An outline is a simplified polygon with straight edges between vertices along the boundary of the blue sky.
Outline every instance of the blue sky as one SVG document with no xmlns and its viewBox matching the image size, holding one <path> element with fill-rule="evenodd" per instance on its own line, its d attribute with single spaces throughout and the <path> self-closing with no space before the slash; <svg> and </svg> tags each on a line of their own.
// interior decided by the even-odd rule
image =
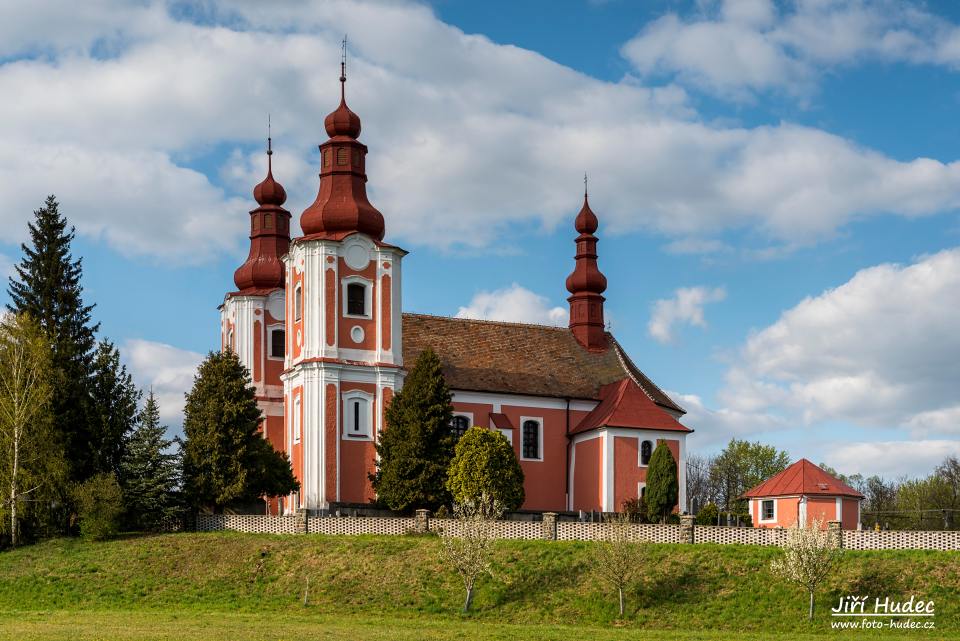
<svg viewBox="0 0 960 641">
<path fill-rule="evenodd" d="M 263 177 L 266 113 L 273 115 L 276 177 L 286 186 L 295 220 L 316 193 L 316 145 L 325 139 L 321 120 L 337 103 L 338 45 L 344 31 L 351 38 L 348 101 L 363 120 L 371 199 L 386 216 L 388 239 L 405 247 L 404 306 L 407 311 L 564 323 L 566 275 L 573 269 L 573 219 L 581 204 L 582 172 L 590 172 L 591 202 L 601 221 L 600 266 L 609 279 L 607 317 L 638 365 L 688 409 L 694 451 L 711 454 L 732 436 L 768 442 L 845 471 L 892 476 L 923 474 L 946 455 L 960 453 L 960 339 L 952 329 L 960 323 L 960 123 L 960 10 L 954 4 L 846 0 L 647 2 L 279 2 L 187 3 L 43 0 L 25 9 L 0 8 L 0 86 L 11 99 L 0 110 L 0 183 L 7 197 L 0 241 L 0 268 L 17 260 L 29 213 L 52 191 L 79 232 L 74 251 L 84 257 L 86 291 L 105 335 L 117 342 L 140 383 L 159 390 L 166 419 L 174 426 L 198 356 L 217 345 L 217 307 L 246 251 L 244 236 L 252 186 Z"/>
</svg>

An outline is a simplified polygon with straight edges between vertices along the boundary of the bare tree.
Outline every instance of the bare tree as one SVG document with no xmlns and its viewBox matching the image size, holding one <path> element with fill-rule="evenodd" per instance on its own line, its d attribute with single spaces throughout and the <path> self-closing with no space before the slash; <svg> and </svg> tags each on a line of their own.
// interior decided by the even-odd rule
<svg viewBox="0 0 960 641">
<path fill-rule="evenodd" d="M 809 594 L 809 604 L 808 619 L 812 622 L 814 610 L 814 596 L 817 589 L 835 568 L 842 551 L 836 544 L 833 534 L 822 529 L 822 521 L 813 520 L 808 527 L 795 526 L 787 531 L 787 540 L 782 551 L 782 555 L 771 563 L 771 569 L 774 573 L 807 590 Z"/>
<path fill-rule="evenodd" d="M 686 460 L 686 495 L 688 502 L 688 506 L 681 506 L 691 514 L 695 514 L 714 498 L 713 487 L 711 481 L 712 458 L 697 454 L 689 454 Z"/>
<path fill-rule="evenodd" d="M 628 514 L 621 513 L 605 518 L 604 538 L 596 544 L 595 567 L 601 579 L 617 590 L 619 602 L 619 616 L 623 619 L 625 610 L 625 589 L 633 578 L 637 568 L 641 567 L 640 556 L 642 552 L 641 545 L 635 537 L 636 528 L 630 521 Z"/>
<path fill-rule="evenodd" d="M 5 496 L 0 508 L 8 512 L 11 543 L 14 547 L 18 544 L 19 523 L 22 515 L 18 508 L 27 497 L 42 487 L 47 480 L 39 470 L 53 463 L 42 459 L 51 455 L 49 444 L 50 440 L 48 406 L 52 391 L 48 377 L 50 370 L 49 347 L 38 326 L 26 316 L 9 314 L 0 322 L 0 474 Z"/>
<path fill-rule="evenodd" d="M 491 556 L 495 535 L 496 521 L 502 514 L 502 508 L 499 503 L 483 494 L 477 501 L 454 505 L 455 519 L 441 530 L 442 543 L 441 554 L 443 561 L 453 567 L 463 580 L 466 594 L 462 612 L 468 612 L 472 602 L 474 587 L 478 578 L 484 574 L 491 574 Z"/>
</svg>

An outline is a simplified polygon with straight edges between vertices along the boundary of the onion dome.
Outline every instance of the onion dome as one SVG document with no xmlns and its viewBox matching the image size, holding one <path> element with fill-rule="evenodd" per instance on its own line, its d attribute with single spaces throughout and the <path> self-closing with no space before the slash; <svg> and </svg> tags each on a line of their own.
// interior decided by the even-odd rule
<svg viewBox="0 0 960 641">
<path fill-rule="evenodd" d="M 317 198 L 302 214 L 300 219 L 301 227 L 305 236 L 310 236 L 340 239 L 352 233 L 362 233 L 378 241 L 383 239 L 385 232 L 384 217 L 369 201 L 366 191 L 365 159 L 368 148 L 357 139 L 361 129 L 360 118 L 347 107 L 345 99 L 345 73 L 342 66 L 341 78 L 341 105 L 325 119 L 325 127 L 330 139 L 320 146 L 321 160 L 320 183 Z"/>
<path fill-rule="evenodd" d="M 270 141 L 268 137 L 268 172 L 266 178 L 256 186 L 253 191 L 254 198 L 259 205 L 274 205 L 278 206 L 283 205 L 286 199 L 286 194 L 285 190 L 281 184 L 275 180 L 272 174 L 272 150 Z"/>
<path fill-rule="evenodd" d="M 592 351 L 602 351 L 607 349 L 608 345 L 605 328 L 603 305 L 605 300 L 602 294 L 607 288 L 607 280 L 597 266 L 597 238 L 594 234 L 598 227 L 598 219 L 589 206 L 587 194 L 585 188 L 583 205 L 575 220 L 575 227 L 579 234 L 576 240 L 575 270 L 566 278 L 566 286 L 571 295 L 568 299 L 570 307 L 569 327 L 574 336 L 581 345 Z"/>
<path fill-rule="evenodd" d="M 290 242 L 290 213 L 281 206 L 286 200 L 285 189 L 272 177 L 272 144 L 268 136 L 268 168 L 267 177 L 252 190 L 259 207 L 250 212 L 250 247 L 247 259 L 234 273 L 234 281 L 240 295 L 263 295 L 284 286 L 285 271 L 281 258 L 288 251 Z"/>
<path fill-rule="evenodd" d="M 350 110 L 346 104 L 344 96 L 342 94 L 340 104 L 337 109 L 325 117 L 324 124 L 327 134 L 332 138 L 339 136 L 344 136 L 355 139 L 358 138 L 361 131 L 361 122 L 359 116 Z"/>
<path fill-rule="evenodd" d="M 575 228 L 581 234 L 577 239 L 576 269 L 569 275 L 566 281 L 566 287 L 571 294 L 588 293 L 602 294 L 607 286 L 607 279 L 598 268 L 597 261 L 596 244 L 599 240 L 592 234 L 598 229 L 598 219 L 591 209 L 585 194 L 583 206 L 575 220 Z"/>
</svg>

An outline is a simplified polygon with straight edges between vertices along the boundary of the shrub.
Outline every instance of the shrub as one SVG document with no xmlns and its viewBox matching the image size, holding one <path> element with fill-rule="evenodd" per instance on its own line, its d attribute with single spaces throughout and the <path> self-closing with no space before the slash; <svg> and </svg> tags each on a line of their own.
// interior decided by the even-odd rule
<svg viewBox="0 0 960 641">
<path fill-rule="evenodd" d="M 511 445 L 499 431 L 473 426 L 464 434 L 456 445 L 454 458 L 448 470 L 447 487 L 457 504 L 475 503 L 485 497 L 496 502 L 506 510 L 517 510 L 524 502 L 524 476 Z"/>
<path fill-rule="evenodd" d="M 101 473 L 92 477 L 77 487 L 75 494 L 75 500 L 78 507 L 81 536 L 94 540 L 103 540 L 117 534 L 119 519 L 123 511 L 122 491 L 116 479 L 112 473 Z"/>
<path fill-rule="evenodd" d="M 647 512 L 647 508 L 642 498 L 635 498 L 631 499 L 625 499 L 622 504 L 621 509 L 622 513 L 626 514 L 630 522 L 635 523 L 648 523 Z"/>
<path fill-rule="evenodd" d="M 645 499 L 648 510 L 648 518 L 652 521 L 663 523 L 677 504 L 679 491 L 677 465 L 672 453 L 666 443 L 661 442 L 655 449 L 650 460 L 647 475 L 647 485 Z"/>
<path fill-rule="evenodd" d="M 697 525 L 716 525 L 719 513 L 718 507 L 714 503 L 710 502 L 703 506 L 703 507 L 696 516 L 695 521 Z"/>
</svg>

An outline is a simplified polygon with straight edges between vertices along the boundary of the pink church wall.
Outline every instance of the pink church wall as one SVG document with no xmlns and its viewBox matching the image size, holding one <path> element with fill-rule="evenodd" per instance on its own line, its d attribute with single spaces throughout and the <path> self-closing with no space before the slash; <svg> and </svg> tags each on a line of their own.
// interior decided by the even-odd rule
<svg viewBox="0 0 960 641">
<path fill-rule="evenodd" d="M 588 511 L 602 509 L 602 499 L 601 495 L 602 487 L 601 473 L 602 469 L 602 438 L 593 438 L 575 444 L 574 476 L 573 509 Z"/>
<path fill-rule="evenodd" d="M 369 440 L 354 440 L 342 438 L 340 428 L 337 436 L 340 440 L 340 501 L 351 503 L 365 503 L 373 500 L 375 496 L 368 475 L 375 471 L 375 461 L 376 454 L 374 442 Z M 341 386 L 341 394 L 351 390 L 359 390 L 370 393 L 375 395 L 376 389 L 375 384 L 344 382 Z M 375 400 L 371 409 L 371 416 L 375 416 L 379 410 Z"/>
<path fill-rule="evenodd" d="M 624 501 L 638 498 L 638 484 L 646 479 L 646 467 L 639 467 L 639 439 L 634 437 L 614 437 L 614 509 L 618 510 L 622 508 Z"/>
<path fill-rule="evenodd" d="M 836 520 L 836 502 L 834 497 L 809 497 L 807 501 L 807 525 L 811 524 L 815 520 L 819 520 L 824 526 L 829 521 Z"/>
</svg>

